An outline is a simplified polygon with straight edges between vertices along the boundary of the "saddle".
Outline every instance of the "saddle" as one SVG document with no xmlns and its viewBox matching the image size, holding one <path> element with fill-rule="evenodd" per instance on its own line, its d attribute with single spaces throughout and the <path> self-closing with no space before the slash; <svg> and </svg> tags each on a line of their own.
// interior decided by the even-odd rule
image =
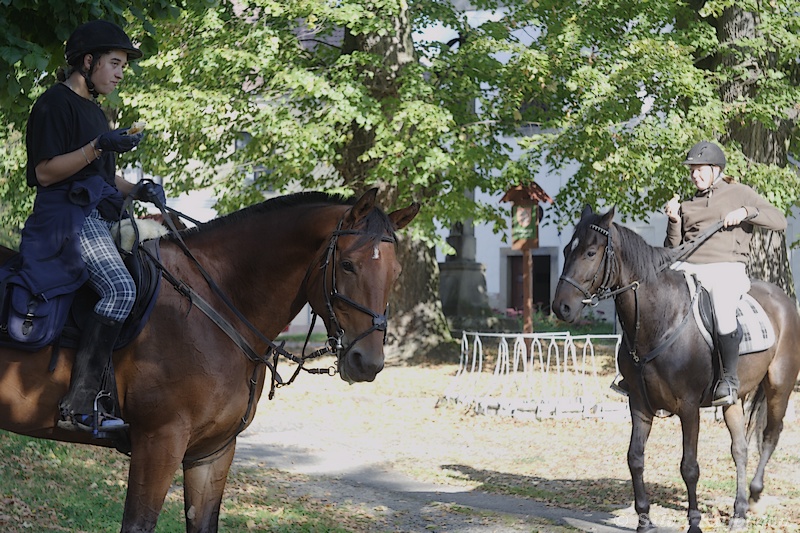
<svg viewBox="0 0 800 533">
<path fill-rule="evenodd" d="M 59 328 L 57 323 L 48 327 L 57 329 L 45 333 L 45 342 L 32 344 L 15 341 L 9 334 L 8 329 L 9 320 L 14 320 L 8 308 L 14 305 L 10 285 L 1 284 L 0 289 L 0 308 L 2 312 L 0 316 L 0 346 L 29 351 L 35 351 L 48 344 L 58 347 L 78 348 L 81 330 L 99 297 L 88 285 L 83 285 L 75 294 L 67 295 L 59 302 L 53 301 L 54 307 L 69 306 L 62 311 L 57 309 L 54 313 L 62 314 L 63 327 Z M 137 296 L 132 310 L 125 322 L 115 345 L 115 350 L 125 347 L 133 341 L 145 326 L 157 298 L 160 287 L 161 271 L 156 263 L 160 258 L 159 240 L 152 239 L 133 247 L 133 252 L 123 252 L 123 259 L 137 287 Z M 51 367 L 53 369 L 58 350 L 55 349 Z M 19 260 L 19 255 L 15 255 L 8 262 Z M 35 320 L 39 315 L 31 316 Z"/>
<path fill-rule="evenodd" d="M 738 328 L 742 334 L 739 350 L 740 355 L 763 351 L 771 347 L 775 342 L 776 338 L 774 330 L 768 316 L 761 305 L 748 293 L 741 298 L 737 307 L 736 314 Z M 716 347 L 717 336 L 715 316 L 710 295 L 694 275 L 685 274 L 690 296 L 694 299 L 693 312 L 696 322 L 701 333 L 710 348 L 714 351 Z M 694 298 L 696 291 L 699 291 L 698 297 Z"/>
<path fill-rule="evenodd" d="M 135 247 L 132 252 L 123 252 L 123 260 L 135 283 L 137 292 L 134 305 L 114 346 L 114 351 L 123 348 L 131 343 L 143 329 L 154 307 L 160 289 L 161 271 L 154 260 L 160 260 L 160 249 L 158 239 L 146 241 Z M 77 348 L 83 326 L 100 297 L 85 284 L 76 294 L 65 325 L 62 331 L 60 345 L 69 348 Z"/>
</svg>

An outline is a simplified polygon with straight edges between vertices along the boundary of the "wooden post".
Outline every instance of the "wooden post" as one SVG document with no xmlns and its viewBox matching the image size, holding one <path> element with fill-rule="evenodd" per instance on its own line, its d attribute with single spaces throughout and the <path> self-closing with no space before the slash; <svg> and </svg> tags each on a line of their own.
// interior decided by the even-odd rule
<svg viewBox="0 0 800 533">
<path fill-rule="evenodd" d="M 531 249 L 538 247 L 538 226 L 541 216 L 539 202 L 545 202 L 552 203 L 552 200 L 542 188 L 533 182 L 513 187 L 507 191 L 501 201 L 512 203 L 511 217 L 512 250 L 522 250 L 523 315 L 523 333 L 533 333 L 533 316 L 534 306 L 533 283 L 533 265 Z"/>
<path fill-rule="evenodd" d="M 530 246 L 526 246 L 522 249 L 523 255 L 523 333 L 533 333 L 533 285 L 532 258 Z"/>
</svg>

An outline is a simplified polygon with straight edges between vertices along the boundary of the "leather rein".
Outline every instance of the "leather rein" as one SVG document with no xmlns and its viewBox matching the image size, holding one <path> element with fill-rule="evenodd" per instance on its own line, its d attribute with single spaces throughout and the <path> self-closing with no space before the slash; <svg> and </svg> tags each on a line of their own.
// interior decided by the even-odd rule
<svg viewBox="0 0 800 533">
<path fill-rule="evenodd" d="M 666 350 L 678 337 L 687 324 L 692 313 L 691 309 L 699 292 L 695 293 L 687 314 L 669 336 L 658 346 L 643 356 L 639 355 L 637 349 L 638 336 L 640 328 L 640 317 L 638 291 L 641 283 L 637 280 L 624 286 L 613 288 L 609 286 L 618 273 L 618 263 L 613 246 L 610 229 L 606 229 L 595 224 L 590 224 L 589 228 L 606 237 L 603 264 L 599 267 L 592 280 L 590 287 L 594 286 L 602 269 L 604 277 L 593 295 L 570 277 L 562 275 L 560 279 L 574 287 L 584 295 L 583 304 L 596 307 L 600 301 L 612 298 L 616 299 L 617 295 L 633 289 L 634 299 L 634 312 L 635 320 L 633 330 L 633 340 L 629 346 L 629 354 L 637 365 L 642 365 L 654 359 Z M 693 240 L 674 249 L 668 260 L 663 263 L 656 269 L 657 273 L 663 271 L 672 264 L 689 256 L 706 240 L 723 227 L 723 221 L 719 221 L 710 227 Z"/>
<path fill-rule="evenodd" d="M 326 354 L 335 354 L 337 358 L 337 365 L 356 343 L 376 330 L 383 331 L 385 339 L 388 320 L 385 312 L 379 314 L 338 292 L 336 281 L 335 259 L 338 247 L 338 238 L 343 235 L 372 235 L 365 232 L 353 229 L 341 230 L 345 215 L 340 218 L 336 229 L 331 235 L 325 254 L 325 260 L 321 265 L 325 304 L 334 333 L 330 333 L 325 346 L 305 356 L 306 346 L 313 330 L 316 317 L 315 313 L 300 357 L 284 350 L 285 341 L 278 344 L 264 335 L 241 313 L 189 250 L 177 229 L 163 207 L 158 206 L 162 211 L 165 220 L 170 229 L 170 233 L 184 253 L 191 259 L 211 289 L 237 317 L 244 325 L 260 338 L 268 346 L 263 356 L 259 356 L 238 331 L 207 302 L 187 284 L 175 278 L 156 258 L 149 254 L 161 271 L 163 277 L 172 284 L 175 289 L 206 314 L 234 341 L 252 362 L 266 365 L 272 373 L 272 380 L 269 397 L 273 398 L 276 387 L 286 386 L 292 383 L 301 370 L 314 374 L 324 374 L 332 376 L 338 373 L 338 368 L 313 369 L 302 366 L 306 360 L 320 357 Z M 372 327 L 360 334 L 343 350 L 342 339 L 345 333 L 339 322 L 333 307 L 334 300 L 339 300 L 359 311 L 374 317 Z M 293 376 L 285 383 L 277 372 L 277 365 L 280 355 L 298 364 Z M 381 242 L 397 243 L 394 235 L 380 235 Z M 329 290 L 327 283 L 329 266 L 331 270 L 331 286 Z M 179 216 L 184 216 L 172 208 L 168 210 Z M 305 275 L 307 280 L 310 272 Z"/>
<path fill-rule="evenodd" d="M 213 461 L 215 456 L 229 447 L 247 426 L 254 411 L 258 368 L 263 364 L 270 370 L 271 376 L 269 399 L 273 399 L 276 388 L 290 385 L 302 370 L 311 374 L 335 376 L 342 357 L 360 340 L 374 331 L 383 331 L 385 339 L 388 322 L 385 312 L 378 314 L 337 291 L 335 261 L 339 236 L 345 235 L 372 235 L 358 230 L 342 230 L 344 215 L 340 218 L 337 228 L 331 235 L 325 255 L 327 259 L 321 264 L 326 309 L 329 313 L 330 323 L 335 330 L 329 337 L 325 346 L 307 355 L 305 351 L 317 317 L 315 312 L 306 338 L 301 357 L 284 350 L 285 341 L 277 344 L 266 336 L 243 315 L 189 250 L 169 215 L 168 211 L 199 225 L 196 221 L 171 208 L 157 204 L 170 231 L 171 236 L 187 257 L 191 259 L 211 289 L 248 329 L 252 331 L 267 347 L 263 355 L 259 355 L 238 330 L 209 303 L 187 284 L 173 276 L 157 257 L 145 248 L 141 248 L 160 270 L 162 277 L 172 284 L 175 290 L 184 296 L 218 326 L 242 351 L 249 360 L 256 364 L 249 380 L 249 393 L 248 404 L 237 429 L 225 443 L 212 452 L 193 458 L 184 458 L 184 463 L 198 465 Z M 333 308 L 334 300 L 339 300 L 352 307 L 373 317 L 373 326 L 359 335 L 343 350 L 342 340 L 344 333 Z M 304 364 L 306 360 L 320 357 L 326 354 L 337 354 L 337 367 L 321 368 L 306 368 Z M 296 363 L 297 367 L 288 381 L 284 382 L 276 370 L 281 356 Z M 382 242 L 396 243 L 395 237 L 383 234 L 380 238 Z M 331 289 L 327 287 L 328 271 L 331 267 Z"/>
</svg>

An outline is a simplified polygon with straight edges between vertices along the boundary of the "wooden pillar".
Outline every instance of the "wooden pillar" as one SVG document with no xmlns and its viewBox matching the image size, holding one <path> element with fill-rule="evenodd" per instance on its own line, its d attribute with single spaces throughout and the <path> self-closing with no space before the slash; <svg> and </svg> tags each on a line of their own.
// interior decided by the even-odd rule
<svg viewBox="0 0 800 533">
<path fill-rule="evenodd" d="M 533 284 L 532 257 L 530 247 L 526 246 L 522 249 L 523 255 L 523 333 L 533 333 Z"/>
<path fill-rule="evenodd" d="M 512 250 L 522 250 L 523 318 L 523 333 L 533 333 L 534 296 L 533 291 L 533 263 L 531 250 L 538 247 L 538 225 L 541 218 L 541 211 L 540 202 L 552 203 L 552 200 L 543 189 L 533 181 L 526 184 L 521 184 L 508 190 L 501 200 L 512 204 L 511 215 Z"/>
</svg>

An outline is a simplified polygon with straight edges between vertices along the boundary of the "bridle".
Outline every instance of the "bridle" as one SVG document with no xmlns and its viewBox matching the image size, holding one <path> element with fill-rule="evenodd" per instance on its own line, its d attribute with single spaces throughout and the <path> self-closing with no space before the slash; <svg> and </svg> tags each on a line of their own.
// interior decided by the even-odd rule
<svg viewBox="0 0 800 533">
<path fill-rule="evenodd" d="M 590 224 L 589 228 L 605 236 L 607 240 L 605 245 L 603 262 L 594 275 L 589 287 L 593 287 L 597 281 L 602 269 L 603 273 L 602 281 L 593 295 L 572 278 L 568 276 L 562 275 L 559 279 L 574 287 L 584 295 L 584 299 L 582 303 L 596 307 L 600 301 L 610 298 L 615 298 L 618 294 L 632 289 L 635 293 L 641 283 L 635 281 L 625 286 L 614 289 L 609 286 L 615 273 L 619 267 L 613 247 L 611 234 L 610 230 L 606 229 L 594 224 Z"/>
<path fill-rule="evenodd" d="M 321 265 L 325 306 L 328 313 L 330 332 L 325 346 L 309 354 L 305 352 L 318 315 L 314 312 L 301 356 L 295 356 L 284 349 L 285 341 L 278 344 L 265 336 L 238 310 L 189 250 L 168 214 L 166 206 L 159 206 L 171 233 L 182 250 L 193 262 L 210 287 L 243 324 L 268 346 L 265 355 L 259 355 L 230 322 L 220 315 L 218 311 L 190 287 L 174 277 L 164 265 L 152 254 L 148 253 L 151 259 L 159 268 L 163 277 L 169 281 L 177 291 L 185 296 L 225 332 L 250 360 L 258 364 L 266 364 L 272 375 L 269 399 L 273 398 L 276 388 L 291 384 L 302 370 L 312 374 L 325 374 L 332 376 L 336 374 L 342 359 L 357 342 L 375 331 L 383 331 L 385 344 L 388 322 L 386 311 L 379 314 L 342 294 L 337 290 L 335 262 L 339 237 L 344 235 L 379 236 L 370 232 L 353 229 L 342 230 L 345 214 L 340 218 L 336 228 L 332 233 Z M 333 304 L 337 299 L 359 311 L 372 316 L 372 326 L 360 334 L 344 349 L 342 341 L 345 333 L 336 315 Z M 337 355 L 337 368 L 306 368 L 304 364 L 306 360 L 318 358 L 328 353 Z M 279 355 L 298 364 L 289 381 L 283 381 L 277 373 Z M 396 244 L 395 234 L 381 234 L 380 241 Z M 327 286 L 328 268 L 332 264 L 330 291 Z M 310 268 L 306 273 L 304 282 L 307 286 L 311 272 Z M 183 214 L 171 209 L 173 213 L 186 218 Z"/>
<path fill-rule="evenodd" d="M 369 233 L 353 229 L 341 230 L 344 218 L 339 221 L 336 229 L 332 234 L 325 255 L 325 259 L 321 265 L 323 285 L 324 301 L 329 320 L 328 345 L 329 350 L 337 355 L 337 363 L 341 362 L 342 358 L 346 356 L 356 343 L 375 331 L 383 331 L 385 344 L 388 321 L 385 308 L 383 313 L 378 313 L 356 302 L 347 296 L 340 293 L 337 288 L 336 275 L 336 260 L 339 236 L 352 235 L 369 236 Z M 333 304 L 336 299 L 357 310 L 372 317 L 372 326 L 355 337 L 345 348 L 342 342 L 345 332 L 336 315 Z M 380 241 L 396 244 L 396 238 L 392 235 L 381 235 Z M 328 267 L 331 267 L 330 279 L 332 286 L 328 289 Z"/>
<path fill-rule="evenodd" d="M 594 286 L 603 269 L 603 279 L 594 294 L 590 294 L 588 290 L 580 286 L 575 280 L 568 276 L 563 275 L 559 278 L 569 284 L 581 292 L 584 296 L 582 303 L 596 307 L 600 301 L 611 298 L 616 299 L 616 296 L 629 290 L 633 290 L 634 296 L 634 312 L 635 320 L 633 332 L 633 340 L 629 351 L 634 361 L 638 363 L 641 359 L 637 353 L 637 343 L 640 326 L 638 291 L 640 284 L 638 280 L 622 287 L 612 288 L 609 285 L 619 267 L 615 252 L 613 248 L 611 231 L 594 224 L 590 224 L 589 228 L 605 236 L 606 240 L 603 263 L 596 271 L 589 288 Z"/>
<path fill-rule="evenodd" d="M 326 346 L 310 354 L 305 354 L 305 344 L 301 356 L 297 356 L 284 350 L 285 341 L 277 344 L 262 333 L 241 313 L 189 250 L 180 233 L 176 228 L 164 205 L 158 205 L 173 237 L 180 248 L 192 261 L 211 289 L 248 329 L 267 345 L 267 349 L 263 355 L 257 353 L 240 332 L 210 304 L 188 285 L 174 276 L 161 262 L 156 255 L 142 248 L 160 271 L 162 276 L 171 283 L 177 292 L 184 296 L 222 330 L 242 351 L 247 358 L 255 364 L 252 374 L 248 381 L 249 387 L 248 405 L 238 427 L 228 440 L 214 451 L 184 461 L 195 465 L 210 462 L 221 452 L 229 447 L 246 427 L 251 419 L 257 399 L 258 370 L 261 365 L 265 365 L 271 374 L 268 398 L 273 399 L 276 388 L 291 384 L 302 370 L 312 374 L 334 376 L 342 359 L 356 343 L 374 331 L 383 331 L 385 344 L 388 321 L 385 313 L 379 314 L 338 292 L 336 285 L 336 275 L 335 260 L 338 247 L 338 238 L 343 235 L 378 236 L 369 232 L 352 229 L 342 230 L 344 215 L 340 219 L 336 229 L 332 234 L 321 266 L 326 308 L 329 314 L 329 322 L 335 333 L 330 334 Z M 335 300 L 339 300 L 352 307 L 373 317 L 372 326 L 357 336 L 343 351 L 342 340 L 345 333 L 332 307 Z M 305 368 L 306 360 L 320 357 L 328 353 L 335 353 L 337 357 L 337 368 Z M 297 364 L 292 376 L 288 381 L 283 381 L 277 371 L 278 361 L 281 356 Z M 396 244 L 396 236 L 381 234 L 380 241 Z M 331 290 L 327 288 L 327 269 L 332 263 L 331 280 Z M 315 313 L 306 340 L 307 345 L 317 317 Z M 170 211 L 199 224 L 173 209 Z M 307 283 L 311 269 L 305 274 Z M 128 209 L 129 203 L 122 209 Z"/>
<path fill-rule="evenodd" d="M 599 267 L 592 280 L 590 288 L 594 286 L 602 269 L 604 273 L 603 280 L 594 294 L 583 288 L 571 277 L 562 275 L 560 279 L 571 285 L 582 293 L 585 298 L 582 303 L 596 307 L 600 301 L 610 298 L 614 298 L 625 291 L 633 290 L 634 296 L 634 320 L 633 331 L 630 340 L 626 334 L 623 339 L 628 348 L 629 355 L 636 365 L 640 367 L 639 378 L 642 385 L 642 391 L 646 391 L 646 384 L 644 380 L 643 366 L 665 352 L 682 333 L 683 329 L 688 325 L 692 310 L 700 291 L 696 291 L 689 305 L 688 311 L 679 324 L 672 330 L 671 334 L 657 346 L 644 355 L 639 355 L 637 348 L 640 320 L 638 292 L 640 285 L 638 280 L 624 286 L 613 289 L 609 287 L 615 271 L 619 267 L 613 247 L 611 231 L 591 223 L 589 227 L 607 238 L 604 254 L 603 264 Z M 655 272 L 661 272 L 670 266 L 673 262 L 681 260 L 689 256 L 706 240 L 716 232 L 723 228 L 723 221 L 718 221 L 692 240 L 674 249 L 670 257 L 657 268 Z M 645 392 L 644 397 L 651 412 L 655 412 L 650 404 L 649 398 Z M 625 331 L 625 325 L 620 317 L 620 321 Z M 751 219 L 754 215 L 745 218 Z"/>
</svg>

